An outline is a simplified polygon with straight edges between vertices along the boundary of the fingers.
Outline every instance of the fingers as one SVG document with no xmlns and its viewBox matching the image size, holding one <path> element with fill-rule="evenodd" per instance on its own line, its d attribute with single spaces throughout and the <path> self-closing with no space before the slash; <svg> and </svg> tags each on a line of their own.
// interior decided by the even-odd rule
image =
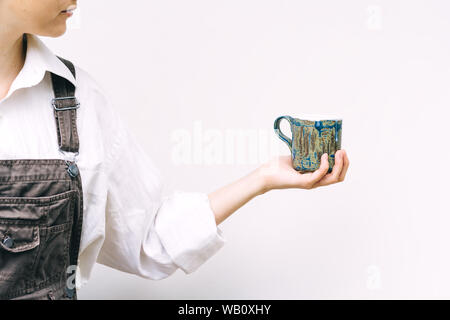
<svg viewBox="0 0 450 320">
<path fill-rule="evenodd" d="M 343 168 L 340 174 L 339 179 L 340 182 L 344 181 L 347 170 L 349 166 L 349 160 L 348 158 L 345 150 L 341 150 L 343 151 Z"/>
<path fill-rule="evenodd" d="M 331 173 L 326 175 L 326 176 L 314 185 L 314 187 L 330 185 L 341 181 L 340 179 L 342 172 L 343 174 L 344 162 L 344 154 L 345 154 L 342 150 L 338 150 L 335 154 L 335 163 L 334 165 Z M 345 177 L 345 172 L 344 175 Z"/>
<path fill-rule="evenodd" d="M 306 186 L 308 189 L 311 188 L 318 182 L 326 175 L 329 168 L 328 155 L 327 153 L 324 153 L 321 157 L 320 167 L 311 174 Z"/>
</svg>

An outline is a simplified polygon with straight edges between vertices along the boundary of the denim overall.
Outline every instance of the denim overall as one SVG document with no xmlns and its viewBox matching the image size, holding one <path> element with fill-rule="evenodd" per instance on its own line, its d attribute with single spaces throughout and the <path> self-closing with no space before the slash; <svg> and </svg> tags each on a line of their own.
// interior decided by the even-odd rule
<svg viewBox="0 0 450 320">
<path fill-rule="evenodd" d="M 53 89 L 55 97 L 49 107 L 53 107 L 60 151 L 65 155 L 64 159 L 26 159 L 0 160 L 0 299 L 62 299 L 73 300 L 77 299 L 75 284 L 75 278 L 82 226 L 83 208 L 83 198 L 81 178 L 76 163 L 79 147 L 79 142 L 76 123 L 76 110 L 79 106 L 75 97 L 75 88 L 71 82 L 55 74 L 51 74 Z M 75 77 L 75 67 L 68 61 L 61 59 Z"/>
</svg>

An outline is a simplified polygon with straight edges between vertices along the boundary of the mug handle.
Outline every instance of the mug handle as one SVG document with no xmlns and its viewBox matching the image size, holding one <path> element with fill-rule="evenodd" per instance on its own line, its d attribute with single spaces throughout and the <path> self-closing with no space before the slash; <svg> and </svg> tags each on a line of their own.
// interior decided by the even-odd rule
<svg viewBox="0 0 450 320">
<path fill-rule="evenodd" d="M 292 131 L 292 119 L 290 116 L 286 115 L 285 116 L 281 116 L 277 118 L 274 122 L 274 129 L 275 133 L 279 136 L 280 139 L 286 143 L 291 151 L 292 153 L 292 140 L 281 132 L 279 125 L 281 120 L 284 119 L 286 119 L 289 123 L 291 127 L 291 133 Z"/>
</svg>

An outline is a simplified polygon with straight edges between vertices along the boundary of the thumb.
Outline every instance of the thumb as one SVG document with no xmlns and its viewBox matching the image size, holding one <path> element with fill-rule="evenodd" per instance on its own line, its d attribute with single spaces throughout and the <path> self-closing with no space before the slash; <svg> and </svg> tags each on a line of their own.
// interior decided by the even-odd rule
<svg viewBox="0 0 450 320">
<path fill-rule="evenodd" d="M 309 182 L 314 185 L 317 182 L 322 179 L 322 177 L 326 175 L 328 171 L 329 168 L 328 155 L 327 153 L 324 153 L 321 157 L 320 167 L 315 171 L 312 174 Z"/>
</svg>

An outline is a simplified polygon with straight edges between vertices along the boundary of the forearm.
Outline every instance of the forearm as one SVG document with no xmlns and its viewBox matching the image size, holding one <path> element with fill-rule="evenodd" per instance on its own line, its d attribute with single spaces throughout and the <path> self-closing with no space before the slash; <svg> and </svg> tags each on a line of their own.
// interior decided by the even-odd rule
<svg viewBox="0 0 450 320">
<path fill-rule="evenodd" d="M 208 195 L 212 209 L 215 215 L 216 224 L 218 225 L 231 215 L 233 213 L 249 201 L 258 195 L 264 193 L 264 184 L 262 176 L 259 171 L 259 169 L 256 169 L 243 177 L 209 194 Z"/>
</svg>

